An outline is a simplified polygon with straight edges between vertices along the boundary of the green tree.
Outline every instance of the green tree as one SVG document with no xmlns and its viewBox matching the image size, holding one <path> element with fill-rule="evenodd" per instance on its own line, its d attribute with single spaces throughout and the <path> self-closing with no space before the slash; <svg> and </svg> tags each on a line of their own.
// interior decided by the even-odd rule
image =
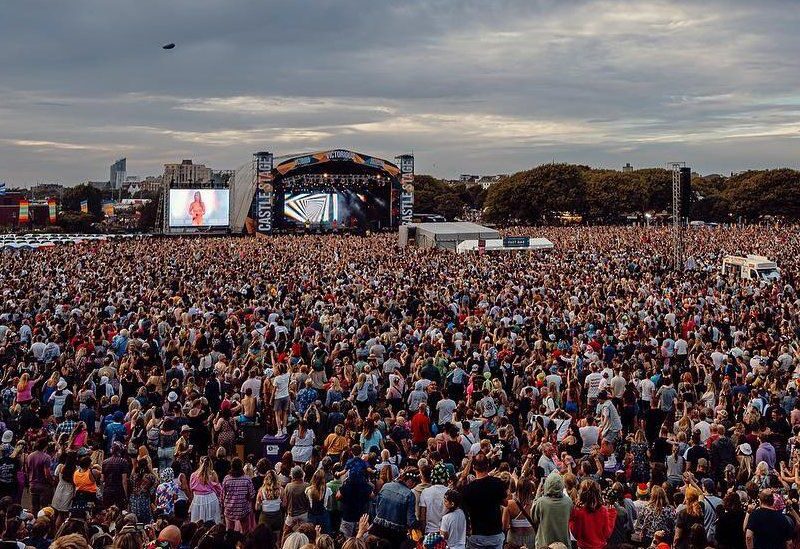
<svg viewBox="0 0 800 549">
<path fill-rule="evenodd" d="M 487 219 L 497 223 L 509 223 L 518 221 L 528 223 L 537 223 L 558 212 L 583 212 L 586 192 L 585 169 L 580 166 L 564 164 L 547 164 L 525 171 L 516 173 L 492 185 L 487 192 L 485 202 Z"/>
<path fill-rule="evenodd" d="M 443 181 L 428 175 L 417 175 L 415 178 L 414 201 L 415 212 L 439 214 L 450 220 L 461 215 L 466 204 L 464 198 L 465 190 L 462 186 L 452 186 Z"/>
<path fill-rule="evenodd" d="M 81 202 L 87 199 L 89 213 L 98 219 L 103 217 L 102 208 L 102 192 L 94 187 L 84 184 L 64 189 L 62 200 L 62 209 L 66 211 L 81 212 Z"/>
</svg>

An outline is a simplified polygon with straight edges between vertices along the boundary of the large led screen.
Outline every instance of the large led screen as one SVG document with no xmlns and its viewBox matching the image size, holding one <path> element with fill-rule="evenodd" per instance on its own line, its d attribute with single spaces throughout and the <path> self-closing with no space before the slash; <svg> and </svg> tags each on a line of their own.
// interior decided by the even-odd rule
<svg viewBox="0 0 800 549">
<path fill-rule="evenodd" d="M 229 226 L 229 189 L 169 189 L 169 221 L 170 227 L 218 227 Z"/>
<path fill-rule="evenodd" d="M 320 192 L 318 193 L 300 193 L 296 194 L 286 193 L 284 200 L 284 215 L 291 220 L 297 223 L 308 224 L 314 224 L 331 223 L 334 221 L 342 221 L 339 217 L 339 195 L 335 193 L 330 193 Z"/>
</svg>

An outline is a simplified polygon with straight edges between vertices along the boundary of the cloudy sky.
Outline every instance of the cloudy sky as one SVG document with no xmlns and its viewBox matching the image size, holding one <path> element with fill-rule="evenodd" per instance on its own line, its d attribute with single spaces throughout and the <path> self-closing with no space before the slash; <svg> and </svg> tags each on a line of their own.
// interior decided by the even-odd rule
<svg viewBox="0 0 800 549">
<path fill-rule="evenodd" d="M 795 1 L 759 0 L 650 1 L 504 0 L 175 0 L 165 1 L 51 0 L 4 1 L 0 10 L 0 178 L 12 186 L 48 181 L 107 180 L 109 163 L 127 156 L 129 174 L 158 174 L 163 163 L 190 158 L 219 169 L 242 166 L 256 150 L 272 150 L 277 156 L 339 146 L 387 158 L 413 149 L 419 172 L 451 177 L 463 173 L 511 172 L 554 160 L 608 167 L 658 165 L 681 159 L 702 173 L 780 166 L 800 167 L 800 12 Z M 168 41 L 178 44 L 171 52 L 160 49 Z"/>
</svg>

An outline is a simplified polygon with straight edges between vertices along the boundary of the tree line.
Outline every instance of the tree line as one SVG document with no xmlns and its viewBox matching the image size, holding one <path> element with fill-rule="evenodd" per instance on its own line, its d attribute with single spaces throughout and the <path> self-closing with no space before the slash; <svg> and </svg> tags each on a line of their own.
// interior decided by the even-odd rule
<svg viewBox="0 0 800 549">
<path fill-rule="evenodd" d="M 482 210 L 485 221 L 501 224 L 521 223 L 532 224 L 555 222 L 562 213 L 578 214 L 586 221 L 600 223 L 615 223 L 623 221 L 628 214 L 642 216 L 646 213 L 672 212 L 672 172 L 662 168 L 649 168 L 624 172 L 570 164 L 547 164 L 513 174 L 493 184 L 486 192 L 478 186 L 452 185 L 429 176 L 417 176 L 415 182 L 415 211 L 440 214 L 449 219 L 459 217 L 465 208 Z M 690 219 L 723 222 L 740 219 L 752 222 L 766 216 L 777 216 L 792 220 L 800 220 L 800 171 L 783 168 L 767 170 L 752 170 L 729 176 L 714 175 L 693 177 Z"/>
</svg>

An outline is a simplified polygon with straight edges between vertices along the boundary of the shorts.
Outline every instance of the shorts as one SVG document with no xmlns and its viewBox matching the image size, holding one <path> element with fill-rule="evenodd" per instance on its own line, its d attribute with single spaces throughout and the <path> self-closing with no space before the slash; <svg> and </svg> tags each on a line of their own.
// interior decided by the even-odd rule
<svg viewBox="0 0 800 549">
<path fill-rule="evenodd" d="M 308 522 L 308 513 L 303 513 L 298 515 L 292 516 L 286 515 L 284 523 L 286 526 L 291 526 L 297 522 Z"/>
<path fill-rule="evenodd" d="M 273 410 L 277 412 L 283 412 L 288 411 L 289 407 L 289 397 L 278 398 L 274 399 L 273 406 Z"/>
</svg>

